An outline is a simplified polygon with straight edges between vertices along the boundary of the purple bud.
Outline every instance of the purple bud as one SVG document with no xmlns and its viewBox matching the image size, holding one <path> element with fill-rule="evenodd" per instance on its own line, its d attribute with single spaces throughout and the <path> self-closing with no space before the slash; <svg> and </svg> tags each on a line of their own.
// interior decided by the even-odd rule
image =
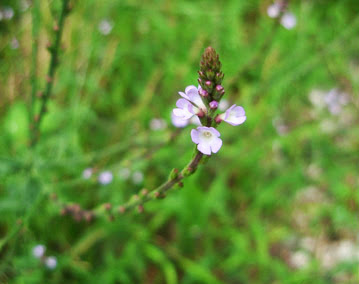
<svg viewBox="0 0 359 284">
<path fill-rule="evenodd" d="M 204 83 L 208 86 L 211 86 L 212 84 L 212 82 L 211 81 L 207 81 Z"/>
<path fill-rule="evenodd" d="M 201 71 L 197 72 L 199 73 L 199 75 L 203 77 L 204 75 L 205 74 Z"/>
<path fill-rule="evenodd" d="M 219 85 L 217 85 L 216 88 L 217 91 L 220 92 L 224 90 L 223 86 Z"/>
<path fill-rule="evenodd" d="M 202 82 L 202 81 L 199 77 L 198 82 L 200 85 Z"/>
<path fill-rule="evenodd" d="M 208 96 L 208 92 L 207 91 L 203 89 L 199 89 L 199 94 L 203 97 L 207 97 Z"/>
<path fill-rule="evenodd" d="M 211 109 L 217 109 L 218 107 L 218 102 L 214 100 L 210 102 L 209 105 Z"/>
</svg>

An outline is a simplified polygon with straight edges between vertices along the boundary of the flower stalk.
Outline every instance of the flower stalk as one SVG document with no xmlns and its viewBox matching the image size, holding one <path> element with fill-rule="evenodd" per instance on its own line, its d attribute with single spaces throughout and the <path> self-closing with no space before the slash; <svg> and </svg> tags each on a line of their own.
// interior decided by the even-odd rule
<svg viewBox="0 0 359 284">
<path fill-rule="evenodd" d="M 68 15 L 70 11 L 69 0 L 62 0 L 62 5 L 60 15 L 58 22 L 54 25 L 53 30 L 55 35 L 53 44 L 50 44 L 48 47 L 51 57 L 47 75 L 46 78 L 46 83 L 44 92 L 39 96 L 41 101 L 40 105 L 40 109 L 38 114 L 34 114 L 34 106 L 35 102 L 34 89 L 36 90 L 36 85 L 33 85 L 32 97 L 31 110 L 32 117 L 31 126 L 31 139 L 30 143 L 31 147 L 35 146 L 39 138 L 40 132 L 40 126 L 44 116 L 47 111 L 47 104 L 49 99 L 52 95 L 55 73 L 57 68 L 59 64 L 59 53 L 60 47 L 64 26 L 66 16 Z M 36 7 L 33 8 L 36 9 Z"/>
<path fill-rule="evenodd" d="M 235 126 L 243 123 L 246 119 L 245 112 L 243 108 L 239 106 L 233 105 L 223 114 L 216 114 L 219 103 L 225 92 L 222 83 L 224 75 L 221 70 L 221 63 L 218 55 L 212 47 L 207 47 L 200 62 L 199 79 L 199 87 L 189 86 L 185 89 L 185 92 L 178 92 L 181 97 L 176 104 L 177 108 L 173 109 L 173 115 L 182 121 L 187 121 L 197 116 L 202 125 L 191 131 L 191 136 L 192 140 L 196 145 L 192 159 L 180 172 L 176 169 L 172 170 L 167 181 L 151 191 L 144 190 L 139 194 L 133 195 L 128 201 L 123 204 L 114 206 L 108 202 L 100 206 L 91 211 L 84 210 L 77 204 L 64 207 L 62 213 L 65 215 L 71 215 L 77 220 L 82 220 L 91 221 L 93 218 L 107 216 L 111 221 L 118 215 L 129 211 L 136 208 L 140 214 L 144 211 L 144 204 L 152 200 L 164 198 L 167 192 L 177 186 L 182 187 L 185 178 L 194 174 L 202 160 L 206 162 L 212 153 L 217 153 L 222 146 L 222 141 L 220 138 L 220 132 L 215 128 L 223 121 Z"/>
</svg>

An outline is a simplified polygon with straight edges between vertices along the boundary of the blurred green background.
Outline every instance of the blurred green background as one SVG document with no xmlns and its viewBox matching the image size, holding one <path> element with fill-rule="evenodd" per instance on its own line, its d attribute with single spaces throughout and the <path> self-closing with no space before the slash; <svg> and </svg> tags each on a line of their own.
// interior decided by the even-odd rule
<svg viewBox="0 0 359 284">
<path fill-rule="evenodd" d="M 295 15 L 296 25 L 291 30 L 282 26 L 280 18 L 269 18 L 266 10 L 274 2 L 267 0 L 187 1 L 122 1 L 102 0 L 72 1 L 73 10 L 66 19 L 59 64 L 47 113 L 41 126 L 41 137 L 35 148 L 29 148 L 29 120 L 30 96 L 34 81 L 30 79 L 34 62 L 33 47 L 38 44 L 36 75 L 38 90 L 43 90 L 50 57 L 45 45 L 53 40 L 53 26 L 61 8 L 61 0 L 3 1 L 0 8 L 0 283 L 324 283 L 359 283 L 359 180 L 358 175 L 359 153 L 359 75 L 359 2 L 355 0 L 290 1 L 286 11 Z M 191 158 L 194 145 L 190 138 L 190 131 L 194 126 L 178 129 L 171 124 L 171 112 L 178 97 L 177 93 L 189 85 L 197 85 L 197 72 L 202 51 L 210 45 L 216 49 L 222 62 L 227 101 L 244 107 L 248 120 L 237 128 L 224 123 L 219 126 L 223 143 L 222 149 L 192 176 L 184 181 L 184 188 L 172 190 L 165 199 L 147 203 L 141 215 L 135 210 L 109 221 L 79 222 L 61 214 L 54 198 L 65 203 L 77 203 L 88 210 L 106 202 L 120 204 L 143 188 L 152 189 L 164 182 L 172 168 L 182 168 Z M 114 179 L 106 185 L 99 183 L 99 176 L 105 171 L 111 171 Z M 38 245 L 46 247 L 44 255 Z"/>
</svg>

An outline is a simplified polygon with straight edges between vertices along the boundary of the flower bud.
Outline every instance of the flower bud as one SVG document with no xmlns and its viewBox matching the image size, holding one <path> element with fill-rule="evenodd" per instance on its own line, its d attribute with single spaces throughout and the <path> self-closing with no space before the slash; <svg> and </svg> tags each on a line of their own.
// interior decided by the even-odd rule
<svg viewBox="0 0 359 284">
<path fill-rule="evenodd" d="M 202 97 L 206 98 L 204 97 L 208 97 L 208 92 L 205 90 L 201 88 L 200 90 L 199 88 L 199 93 Z"/>
<path fill-rule="evenodd" d="M 218 114 L 215 118 L 215 122 L 218 124 L 222 122 L 222 119 Z"/>
<path fill-rule="evenodd" d="M 218 102 L 214 100 L 209 103 L 210 108 L 214 110 L 218 108 Z"/>
<path fill-rule="evenodd" d="M 216 91 L 219 92 L 224 92 L 224 90 L 223 86 L 219 85 L 216 86 Z"/>
</svg>

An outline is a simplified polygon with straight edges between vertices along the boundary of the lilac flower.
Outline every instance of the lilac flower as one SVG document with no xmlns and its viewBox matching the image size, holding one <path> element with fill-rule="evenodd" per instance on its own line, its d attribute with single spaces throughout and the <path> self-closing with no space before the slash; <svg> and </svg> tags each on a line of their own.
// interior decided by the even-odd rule
<svg viewBox="0 0 359 284">
<path fill-rule="evenodd" d="M 52 269 L 56 268 L 57 264 L 57 260 L 56 257 L 52 256 L 50 256 L 45 259 L 45 264 L 47 268 Z"/>
<path fill-rule="evenodd" d="M 198 144 L 197 149 L 201 152 L 206 155 L 211 155 L 212 152 L 217 153 L 221 147 L 222 145 L 222 140 L 219 138 L 220 134 L 215 128 L 211 127 L 205 127 L 201 126 L 203 127 L 199 127 L 196 129 L 192 129 L 191 134 L 192 141 L 196 144 Z"/>
<path fill-rule="evenodd" d="M 217 116 L 216 121 L 222 121 L 222 120 L 234 126 L 236 126 L 242 124 L 246 119 L 245 111 L 244 111 L 243 107 L 239 106 L 236 106 L 236 104 L 234 104 L 224 113 L 221 114 Z"/>
<path fill-rule="evenodd" d="M 178 117 L 185 120 L 190 119 L 193 115 L 201 113 L 200 112 L 200 110 L 192 104 L 192 103 L 185 99 L 179 99 L 176 103 L 177 108 L 173 110 L 173 114 Z"/>
<path fill-rule="evenodd" d="M 92 176 L 93 172 L 93 169 L 91 168 L 87 168 L 83 171 L 82 176 L 84 179 L 88 179 Z"/>
<path fill-rule="evenodd" d="M 281 11 L 281 7 L 279 3 L 277 2 L 275 2 L 275 3 L 269 6 L 268 5 L 267 11 L 267 15 L 271 18 L 277 18 L 279 16 Z"/>
<path fill-rule="evenodd" d="M 285 12 L 281 18 L 281 20 L 280 21 L 283 27 L 289 30 L 292 29 L 296 26 L 297 22 L 296 18 L 294 14 L 290 12 Z"/>
<path fill-rule="evenodd" d="M 191 85 L 187 87 L 186 86 L 185 93 L 181 92 L 179 92 L 179 96 L 180 95 L 187 100 L 194 104 L 195 106 L 203 111 L 206 111 L 206 107 L 203 102 L 199 93 L 201 91 L 201 87 L 199 85 L 197 89 L 195 86 Z"/>
<path fill-rule="evenodd" d="M 103 185 L 106 185 L 112 182 L 113 178 L 113 175 L 111 171 L 105 171 L 101 173 L 100 174 L 98 178 L 98 182 Z"/>
<path fill-rule="evenodd" d="M 44 245 L 38 244 L 40 245 L 36 245 L 32 250 L 32 253 L 35 258 L 42 258 L 46 250 L 46 247 Z"/>
<path fill-rule="evenodd" d="M 172 112 L 171 116 L 171 120 L 173 125 L 178 128 L 182 128 L 188 125 L 189 124 L 189 120 L 183 119 L 177 116 Z"/>
</svg>

